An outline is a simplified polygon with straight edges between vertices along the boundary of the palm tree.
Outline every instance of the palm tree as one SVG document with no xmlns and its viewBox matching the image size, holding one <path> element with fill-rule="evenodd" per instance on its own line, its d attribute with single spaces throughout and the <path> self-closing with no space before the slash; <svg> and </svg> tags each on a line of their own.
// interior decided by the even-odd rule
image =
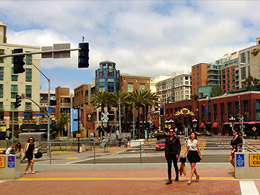
<svg viewBox="0 0 260 195">
<path fill-rule="evenodd" d="M 64 113 L 61 113 L 60 117 L 57 121 L 56 126 L 58 130 L 58 136 L 64 135 L 63 134 L 62 132 L 66 124 L 68 124 L 68 123 L 70 120 L 69 115 L 67 113 L 63 112 Z"/>
</svg>

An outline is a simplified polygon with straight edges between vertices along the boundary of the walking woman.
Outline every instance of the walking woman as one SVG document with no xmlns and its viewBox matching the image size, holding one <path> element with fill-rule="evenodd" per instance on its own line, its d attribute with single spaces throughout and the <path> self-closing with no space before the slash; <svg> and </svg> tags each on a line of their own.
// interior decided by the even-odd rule
<svg viewBox="0 0 260 195">
<path fill-rule="evenodd" d="M 175 170 L 176 176 L 175 181 L 178 181 L 179 179 L 178 174 L 178 170 L 177 161 L 179 157 L 181 149 L 181 146 L 179 138 L 175 136 L 175 133 L 173 129 L 170 129 L 169 134 L 166 138 L 165 147 L 165 155 L 168 165 L 168 180 L 166 184 L 167 185 L 172 183 L 172 178 L 171 174 L 172 162 L 173 162 Z"/>
<path fill-rule="evenodd" d="M 239 151 L 238 150 L 238 146 L 241 151 L 241 149 L 243 141 L 241 137 L 240 138 L 238 129 L 234 129 L 236 130 L 233 130 L 233 139 L 231 141 L 231 149 L 230 160 L 229 160 L 233 167 L 233 173 L 235 169 L 234 156 L 235 152 Z"/>
<path fill-rule="evenodd" d="M 30 167 L 31 169 L 31 173 L 33 174 L 35 173 L 33 169 L 34 164 L 33 155 L 33 154 L 35 147 L 34 141 L 35 141 L 33 137 L 30 137 L 25 145 L 24 150 L 24 155 L 23 159 L 27 158 L 28 159 L 28 163 L 26 167 L 25 174 L 29 173 L 27 172 Z"/>
<path fill-rule="evenodd" d="M 196 179 L 195 181 L 198 182 L 199 180 L 199 176 L 195 166 L 198 161 L 199 163 L 201 159 L 202 161 L 202 157 L 198 140 L 197 141 L 197 136 L 195 132 L 191 132 L 190 137 L 190 138 L 187 142 L 187 148 L 183 156 L 185 158 L 187 153 L 187 157 L 190 163 L 191 169 L 191 173 L 190 178 L 187 183 L 189 185 L 191 184 L 192 178 L 195 173 Z"/>
</svg>

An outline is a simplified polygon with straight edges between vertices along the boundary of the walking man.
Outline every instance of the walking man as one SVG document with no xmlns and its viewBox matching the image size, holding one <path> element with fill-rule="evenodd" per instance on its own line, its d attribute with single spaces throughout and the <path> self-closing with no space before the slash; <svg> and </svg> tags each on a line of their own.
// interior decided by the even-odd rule
<svg viewBox="0 0 260 195">
<path fill-rule="evenodd" d="M 172 177 L 171 173 L 172 163 L 174 164 L 175 172 L 176 176 L 175 181 L 177 181 L 179 180 L 178 171 L 177 161 L 179 157 L 181 149 L 181 146 L 179 138 L 175 135 L 175 131 L 172 129 L 169 130 L 169 135 L 167 135 L 165 145 L 165 155 L 168 165 L 168 181 L 166 182 L 166 186 L 167 185 L 172 183 Z"/>
</svg>

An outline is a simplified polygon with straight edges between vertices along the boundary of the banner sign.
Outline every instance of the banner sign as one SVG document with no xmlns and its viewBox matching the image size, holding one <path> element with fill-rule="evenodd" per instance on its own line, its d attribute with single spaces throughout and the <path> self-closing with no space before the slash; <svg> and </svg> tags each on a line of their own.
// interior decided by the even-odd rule
<svg viewBox="0 0 260 195">
<path fill-rule="evenodd" d="M 78 130 L 78 119 L 79 121 L 78 113 L 78 109 L 71 108 L 71 132 L 77 132 Z"/>
</svg>

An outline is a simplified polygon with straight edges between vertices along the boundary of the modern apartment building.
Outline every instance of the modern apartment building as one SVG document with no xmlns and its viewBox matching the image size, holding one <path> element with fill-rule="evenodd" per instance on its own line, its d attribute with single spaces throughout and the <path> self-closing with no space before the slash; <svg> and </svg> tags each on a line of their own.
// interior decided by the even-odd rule
<svg viewBox="0 0 260 195">
<path fill-rule="evenodd" d="M 190 74 L 182 72 L 173 72 L 172 75 L 172 77 L 165 80 L 163 80 L 157 83 L 156 87 L 157 91 L 158 96 L 159 95 L 161 102 L 161 104 L 165 104 L 178 101 L 181 101 L 186 99 L 190 99 L 191 93 L 191 78 Z"/>
<path fill-rule="evenodd" d="M 118 70 L 116 70 L 116 63 L 109 61 L 104 61 L 99 63 L 99 69 L 96 70 L 95 80 L 96 92 L 101 91 L 114 92 L 119 90 L 120 88 L 120 71 Z"/>
<path fill-rule="evenodd" d="M 260 52 L 259 54 L 260 47 L 260 37 L 259 37 L 257 38 L 256 39 L 256 45 L 249 47 L 239 51 L 239 60 L 238 58 L 239 64 L 238 66 L 239 70 L 239 88 L 243 87 L 246 85 L 244 83 L 247 77 L 250 75 L 254 78 L 260 79 Z"/>
<path fill-rule="evenodd" d="M 192 68 L 192 94 L 199 94 L 199 92 L 198 88 L 202 86 L 207 86 L 207 70 L 208 64 L 204 63 L 198 63 L 200 64 L 193 65 Z"/>
<path fill-rule="evenodd" d="M 175 102 L 176 102 L 184 100 L 190 99 L 191 94 L 192 96 L 191 91 L 192 86 L 191 83 L 191 75 L 189 74 L 182 74 L 173 78 L 174 90 L 173 90 L 175 95 L 174 96 Z"/>
<path fill-rule="evenodd" d="M 207 69 L 207 86 L 211 86 L 211 87 L 215 85 L 220 85 L 221 83 L 220 70 L 222 67 L 222 65 L 220 64 L 208 64 Z"/>
<path fill-rule="evenodd" d="M 15 131 L 22 126 L 23 122 L 23 115 L 30 119 L 34 118 L 35 114 L 40 111 L 39 107 L 33 103 L 28 99 L 31 99 L 39 105 L 40 103 L 40 72 L 33 67 L 35 66 L 40 69 L 40 55 L 26 55 L 24 59 L 25 59 L 25 66 L 24 64 L 25 71 L 24 73 L 14 74 L 13 65 L 13 57 L 0 58 L 0 121 L 1 125 L 8 129 L 11 125 L 12 117 L 13 113 L 14 115 Z M 35 46 L 13 44 L 7 43 L 6 29 L 7 27 L 0 21 L 0 54 L 5 55 L 12 54 L 14 49 L 22 48 L 24 52 L 35 52 L 40 50 L 40 48 Z M 26 98 L 23 99 L 19 108 L 15 108 L 16 95 L 22 95 Z"/>
<path fill-rule="evenodd" d="M 40 92 L 40 105 L 42 109 L 46 110 L 47 113 L 48 103 L 48 92 Z M 49 111 L 51 115 L 55 115 L 56 101 L 56 96 L 54 92 L 51 92 L 50 95 L 50 107 L 51 109 Z M 40 111 L 41 113 L 45 113 L 41 110 Z"/>
</svg>

